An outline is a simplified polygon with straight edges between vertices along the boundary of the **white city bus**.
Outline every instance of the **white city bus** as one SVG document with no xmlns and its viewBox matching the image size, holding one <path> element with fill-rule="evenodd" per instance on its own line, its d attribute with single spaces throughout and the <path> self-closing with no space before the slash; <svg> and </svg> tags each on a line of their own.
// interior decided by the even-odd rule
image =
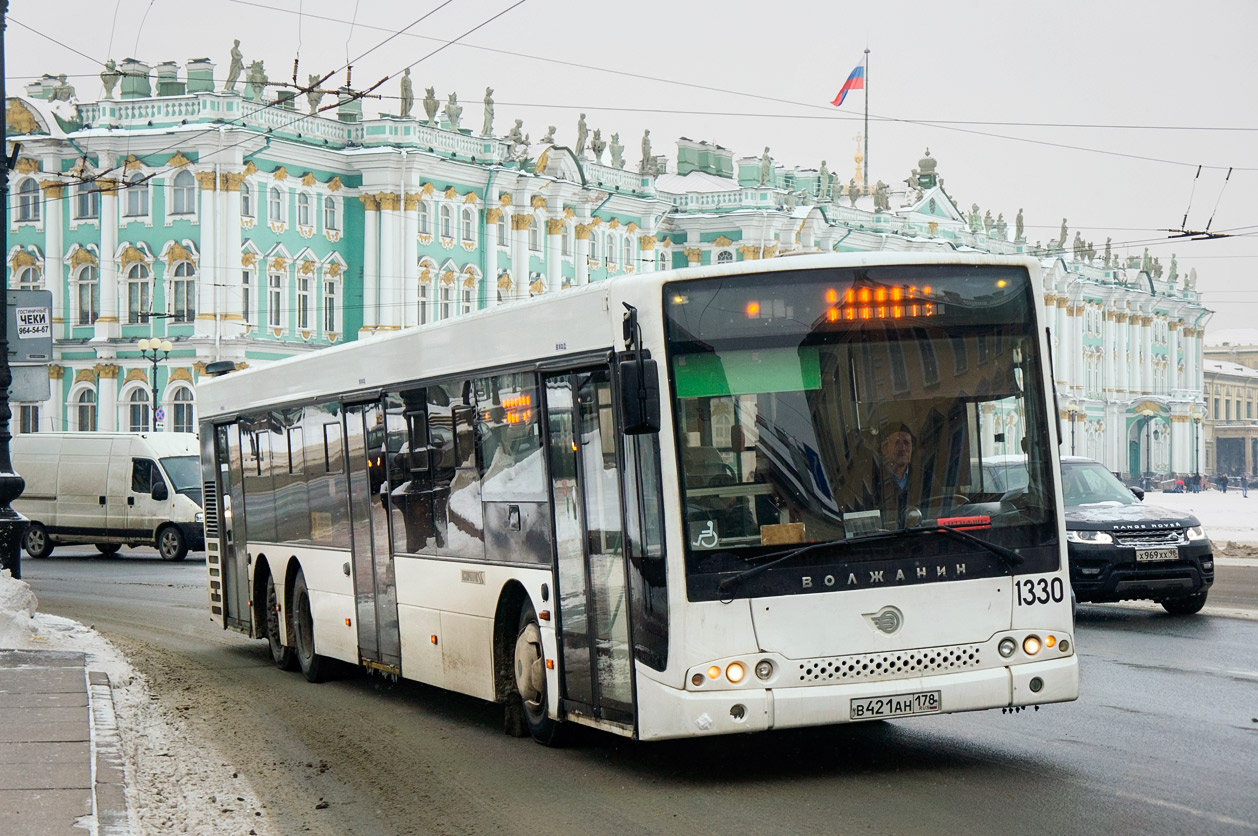
<svg viewBox="0 0 1258 836">
<path fill-rule="evenodd" d="M 342 662 L 504 703 L 508 730 L 549 742 L 571 722 L 645 740 L 764 730 L 1069 701 L 1077 698 L 1078 676 L 1057 472 L 1057 444 L 1038 271 L 1031 260 L 968 255 L 826 254 L 629 275 L 210 379 L 199 388 L 210 609 L 220 624 L 268 641 L 275 663 L 317 682 Z M 983 484 L 983 460 L 1016 453 L 1026 457 L 1029 482 L 1008 492 Z M 896 468 L 887 443 L 896 438 L 907 470 Z"/>
</svg>

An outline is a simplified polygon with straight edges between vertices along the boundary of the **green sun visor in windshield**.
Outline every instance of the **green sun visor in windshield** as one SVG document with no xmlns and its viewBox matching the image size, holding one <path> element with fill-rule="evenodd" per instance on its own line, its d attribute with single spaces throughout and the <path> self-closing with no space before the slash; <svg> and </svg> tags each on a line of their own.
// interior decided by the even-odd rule
<svg viewBox="0 0 1258 836">
<path fill-rule="evenodd" d="M 679 355 L 675 357 L 673 372 L 678 398 L 690 398 L 810 390 L 820 389 L 821 383 L 819 356 L 816 348 L 770 348 L 753 350 L 723 351 L 718 355 L 711 353 Z"/>
</svg>

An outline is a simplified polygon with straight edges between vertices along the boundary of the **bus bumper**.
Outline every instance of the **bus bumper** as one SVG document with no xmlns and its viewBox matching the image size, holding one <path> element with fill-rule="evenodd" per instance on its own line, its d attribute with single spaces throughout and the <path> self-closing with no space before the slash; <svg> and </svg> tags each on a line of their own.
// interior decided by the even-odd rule
<svg viewBox="0 0 1258 836">
<path fill-rule="evenodd" d="M 1078 657 L 1073 655 L 1065 658 L 935 676 L 838 685 L 819 685 L 772 689 L 749 688 L 705 691 L 680 690 L 640 677 L 638 684 L 639 739 L 647 740 L 738 733 L 835 724 L 851 722 L 851 700 L 939 691 L 940 714 L 1076 700 L 1079 688 Z"/>
</svg>

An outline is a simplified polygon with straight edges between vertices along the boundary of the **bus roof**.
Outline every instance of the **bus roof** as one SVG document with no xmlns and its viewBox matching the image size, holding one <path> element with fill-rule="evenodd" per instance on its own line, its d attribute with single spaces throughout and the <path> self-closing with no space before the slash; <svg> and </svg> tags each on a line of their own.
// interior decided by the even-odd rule
<svg viewBox="0 0 1258 836">
<path fill-rule="evenodd" d="M 452 375 L 468 369 L 484 370 L 621 347 L 622 301 L 638 306 L 644 334 L 663 327 L 659 310 L 663 283 L 716 277 L 815 269 L 894 265 L 972 264 L 1024 267 L 1038 278 L 1038 262 L 1028 257 L 996 256 L 974 252 L 932 253 L 866 252 L 845 254 L 821 253 L 623 275 L 577 287 L 511 302 L 434 323 L 371 336 L 216 377 L 202 376 L 198 384 L 198 416 L 202 419 L 288 403 L 366 398 L 400 381 Z"/>
</svg>

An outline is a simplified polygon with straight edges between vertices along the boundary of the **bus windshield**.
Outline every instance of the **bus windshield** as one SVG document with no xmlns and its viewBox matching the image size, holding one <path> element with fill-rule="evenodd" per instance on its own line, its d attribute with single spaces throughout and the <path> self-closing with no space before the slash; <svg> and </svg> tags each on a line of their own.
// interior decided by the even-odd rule
<svg viewBox="0 0 1258 836">
<path fill-rule="evenodd" d="M 1016 572 L 1056 571 L 1058 565 L 1050 436 L 1031 280 L 1023 268 L 964 265 L 899 265 L 743 275 L 673 283 L 665 287 L 666 324 L 691 598 L 722 597 L 713 584 L 802 544 L 833 543 L 833 547 L 802 550 L 798 560 L 816 565 L 873 560 L 891 554 L 947 555 L 974 549 L 956 538 L 924 535 L 938 526 L 960 526 L 985 541 L 1009 549 L 1028 549 Z M 988 458 L 1025 456 L 1027 479 L 1012 489 L 985 476 Z M 795 591 L 767 572 L 737 587 L 740 595 Z M 861 537 L 904 531 L 906 545 L 881 537 Z M 988 561 L 992 573 L 1013 571 L 995 559 Z"/>
</svg>

